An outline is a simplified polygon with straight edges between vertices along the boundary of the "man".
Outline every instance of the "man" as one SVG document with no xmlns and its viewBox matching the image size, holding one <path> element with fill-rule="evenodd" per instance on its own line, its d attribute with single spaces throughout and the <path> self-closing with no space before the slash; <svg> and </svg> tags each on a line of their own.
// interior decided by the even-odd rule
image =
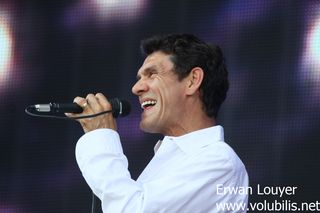
<svg viewBox="0 0 320 213">
<path fill-rule="evenodd" d="M 223 128 L 215 123 L 220 106 L 225 99 L 228 88 L 228 75 L 221 50 L 216 46 L 210 46 L 192 35 L 184 34 L 174 34 L 165 36 L 156 36 L 142 42 L 142 49 L 148 55 L 137 74 L 138 80 L 131 90 L 138 97 L 143 111 L 141 117 L 140 128 L 146 132 L 163 134 L 164 138 L 156 144 L 154 157 L 136 181 L 131 179 L 128 169 L 127 160 L 123 153 L 115 120 L 110 113 L 88 119 L 79 120 L 86 134 L 79 139 L 76 148 L 76 158 L 85 179 L 95 194 L 101 199 L 103 211 L 112 213 L 123 212 L 133 213 L 138 212 L 184 212 L 246 212 L 242 209 L 226 210 L 219 209 L 219 205 L 228 203 L 232 205 L 246 205 L 248 194 L 233 192 L 229 191 L 248 186 L 248 177 L 244 165 L 235 153 L 224 141 Z M 99 93 L 89 94 L 86 98 L 76 97 L 74 101 L 85 109 L 83 115 L 92 114 L 112 109 L 105 96 Z"/>
</svg>

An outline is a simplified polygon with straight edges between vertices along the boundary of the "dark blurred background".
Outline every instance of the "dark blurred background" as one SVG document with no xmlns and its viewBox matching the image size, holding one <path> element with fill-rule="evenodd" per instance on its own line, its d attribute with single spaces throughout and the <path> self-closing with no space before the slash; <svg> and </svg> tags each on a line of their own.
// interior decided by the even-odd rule
<svg viewBox="0 0 320 213">
<path fill-rule="evenodd" d="M 76 95 L 84 96 L 88 93 L 102 92 L 109 97 L 120 97 L 131 102 L 133 109 L 130 116 L 118 120 L 123 147 L 128 158 L 131 175 L 135 180 L 153 155 L 153 145 L 163 136 L 146 134 L 139 130 L 140 108 L 137 98 L 131 94 L 131 88 L 136 79 L 136 73 L 143 61 L 139 48 L 140 40 L 155 34 L 191 32 L 207 42 L 218 44 L 224 51 L 229 71 L 231 87 L 220 112 L 219 123 L 225 127 L 225 139 L 237 152 L 245 164 L 250 177 L 250 185 L 255 188 L 259 184 L 265 186 L 298 186 L 296 194 L 287 198 L 294 202 L 316 202 L 320 196 L 319 169 L 320 153 L 320 1 L 282 0 L 245 1 L 235 0 L 222 1 L 152 0 L 131 0 L 123 1 L 105 0 L 31 1 L 1 0 L 0 6 L 0 213 L 66 212 L 90 212 L 91 193 L 76 164 L 74 154 L 75 143 L 83 133 L 78 122 L 30 117 L 24 113 L 24 108 L 30 104 L 56 102 L 71 102 Z M 278 196 L 260 196 L 255 193 L 250 196 L 250 202 L 281 200 Z"/>
</svg>

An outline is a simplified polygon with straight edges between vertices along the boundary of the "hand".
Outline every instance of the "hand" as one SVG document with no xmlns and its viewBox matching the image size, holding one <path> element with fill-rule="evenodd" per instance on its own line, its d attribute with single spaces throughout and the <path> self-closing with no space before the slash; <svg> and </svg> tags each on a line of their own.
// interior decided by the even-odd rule
<svg viewBox="0 0 320 213">
<path fill-rule="evenodd" d="M 112 109 L 111 105 L 103 94 L 99 93 L 95 94 L 97 95 L 89 94 L 85 98 L 81 97 L 77 97 L 74 99 L 74 103 L 76 103 L 83 108 L 83 112 L 79 114 L 70 113 L 66 113 L 66 116 L 70 117 L 77 116 L 81 116 L 95 114 L 104 111 L 110 110 Z M 81 125 L 83 129 L 86 133 L 93 130 L 103 128 L 107 128 L 115 130 L 117 130 L 117 127 L 116 122 L 112 115 L 112 113 L 107 113 L 94 117 L 90 118 L 80 119 L 78 121 Z"/>
</svg>

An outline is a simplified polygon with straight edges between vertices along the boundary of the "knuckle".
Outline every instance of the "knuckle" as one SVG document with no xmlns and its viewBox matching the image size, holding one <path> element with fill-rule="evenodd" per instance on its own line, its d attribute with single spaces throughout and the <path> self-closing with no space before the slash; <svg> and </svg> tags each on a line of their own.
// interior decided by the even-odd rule
<svg viewBox="0 0 320 213">
<path fill-rule="evenodd" d="M 100 96 L 98 97 L 103 97 L 104 95 L 103 94 L 99 92 L 98 94 L 97 92 L 95 96 L 97 97 Z"/>
<path fill-rule="evenodd" d="M 107 100 L 106 96 L 101 93 L 98 93 L 95 95 L 98 100 L 103 102 L 107 101 Z"/>
<path fill-rule="evenodd" d="M 86 97 L 86 99 L 90 99 L 94 97 L 95 96 L 91 93 L 89 93 Z"/>
</svg>

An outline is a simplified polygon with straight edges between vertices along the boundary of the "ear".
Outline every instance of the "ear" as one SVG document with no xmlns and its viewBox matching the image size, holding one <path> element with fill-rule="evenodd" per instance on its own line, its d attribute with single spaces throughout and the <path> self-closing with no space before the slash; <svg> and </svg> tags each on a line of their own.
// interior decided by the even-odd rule
<svg viewBox="0 0 320 213">
<path fill-rule="evenodd" d="M 188 95 L 192 95 L 196 93 L 199 89 L 204 77 L 204 73 L 202 69 L 203 68 L 198 67 L 194 67 L 196 68 L 193 68 L 187 77 L 187 83 L 186 94 Z"/>
</svg>

